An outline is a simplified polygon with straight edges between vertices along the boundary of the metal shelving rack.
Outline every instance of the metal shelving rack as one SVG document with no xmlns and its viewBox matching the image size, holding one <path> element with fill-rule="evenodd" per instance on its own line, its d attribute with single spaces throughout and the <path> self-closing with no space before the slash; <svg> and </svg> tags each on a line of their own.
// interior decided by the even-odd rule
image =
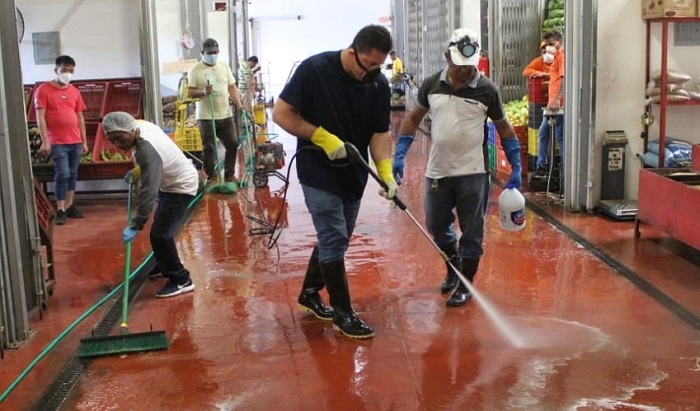
<svg viewBox="0 0 700 411">
<path fill-rule="evenodd" d="M 646 19 L 646 49 L 645 84 L 649 83 L 651 75 L 650 76 L 651 28 L 653 23 L 661 23 L 662 38 L 661 45 L 661 82 L 660 86 L 661 94 L 659 104 L 659 157 L 657 166 L 661 169 L 664 165 L 664 159 L 666 124 L 666 111 L 668 106 L 691 105 L 700 105 L 700 102 L 691 100 L 680 102 L 671 102 L 667 101 L 667 87 L 668 83 L 667 79 L 668 59 L 668 31 L 670 23 L 696 22 L 700 22 L 700 17 L 685 17 L 681 18 L 658 18 Z M 648 137 L 649 125 L 645 125 L 644 140 L 644 144 L 645 152 L 648 142 Z"/>
</svg>

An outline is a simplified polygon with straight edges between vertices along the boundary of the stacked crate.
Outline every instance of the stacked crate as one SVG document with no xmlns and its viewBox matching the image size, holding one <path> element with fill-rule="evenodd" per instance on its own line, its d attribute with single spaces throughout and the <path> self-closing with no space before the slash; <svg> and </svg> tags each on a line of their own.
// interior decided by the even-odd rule
<svg viewBox="0 0 700 411">
<path fill-rule="evenodd" d="M 488 149 L 489 167 L 489 171 L 493 173 L 497 171 L 497 153 L 498 149 L 496 145 L 497 141 L 495 124 L 490 121 L 487 122 L 488 134 Z"/>
<path fill-rule="evenodd" d="M 513 126 L 520 144 L 521 152 L 521 176 L 526 177 L 529 170 L 527 144 L 527 127 L 523 126 Z M 496 131 L 496 160 L 497 164 L 496 167 L 497 175 L 505 177 L 510 176 L 512 169 L 504 151 L 501 145 L 500 135 Z"/>
<path fill-rule="evenodd" d="M 543 119 L 543 109 L 546 108 L 548 100 L 548 93 L 549 79 L 544 77 L 531 77 L 528 82 L 529 114 L 527 136 L 527 162 L 530 169 L 535 171 L 538 149 L 538 131 Z"/>
<path fill-rule="evenodd" d="M 83 113 L 85 122 L 87 143 L 90 154 L 85 154 L 81 160 L 81 165 L 78 172 L 80 180 L 120 178 L 133 167 L 130 152 L 119 150 L 107 140 L 102 128 L 102 118 L 111 111 L 127 111 L 136 118 L 142 118 L 143 82 L 141 78 L 128 78 L 126 79 L 100 80 L 80 80 L 72 83 L 80 92 L 86 107 Z M 25 99 L 28 103 L 27 120 L 30 130 L 37 127 L 37 123 L 34 96 L 38 87 L 42 82 L 38 82 L 33 85 L 24 85 Z M 37 156 L 32 167 L 34 176 L 43 181 L 51 181 L 53 177 L 53 166 L 48 159 L 43 156 L 40 160 Z M 33 151 L 39 148 L 36 144 L 30 147 Z M 118 151 L 121 156 L 114 156 Z"/>
</svg>

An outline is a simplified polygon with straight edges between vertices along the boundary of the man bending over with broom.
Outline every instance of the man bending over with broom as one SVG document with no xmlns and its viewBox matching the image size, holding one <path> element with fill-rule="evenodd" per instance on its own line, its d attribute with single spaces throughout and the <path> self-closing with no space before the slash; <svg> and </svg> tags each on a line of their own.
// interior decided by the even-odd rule
<svg viewBox="0 0 700 411">
<path fill-rule="evenodd" d="M 155 124 L 142 120 L 135 120 L 130 114 L 123 112 L 111 112 L 104 117 L 102 125 L 108 140 L 122 150 L 135 150 L 135 157 L 138 167 L 128 173 L 125 179 L 130 184 L 140 181 L 137 215 L 123 231 L 122 238 L 125 243 L 130 242 L 142 230 L 152 211 L 157 197 L 158 203 L 150 233 L 150 240 L 157 266 L 168 281 L 162 289 L 156 293 L 156 297 L 166 298 L 195 290 L 188 270 L 181 263 L 174 239 L 177 231 L 184 218 L 186 210 L 198 191 L 198 173 L 192 162 L 166 134 Z"/>
</svg>

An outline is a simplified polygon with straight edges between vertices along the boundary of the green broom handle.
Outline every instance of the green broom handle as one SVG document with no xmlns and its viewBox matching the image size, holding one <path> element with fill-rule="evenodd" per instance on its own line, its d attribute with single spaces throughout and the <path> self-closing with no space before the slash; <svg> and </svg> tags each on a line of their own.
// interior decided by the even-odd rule
<svg viewBox="0 0 700 411">
<path fill-rule="evenodd" d="M 125 273 L 123 297 L 122 308 L 122 322 L 120 326 L 120 332 L 124 333 L 128 332 L 128 322 L 127 324 L 128 315 L 129 281 L 130 272 L 132 241 L 126 242 L 125 263 Z M 132 202 L 133 182 L 129 182 L 129 186 L 127 212 L 127 226 L 131 226 L 131 210 Z"/>
<path fill-rule="evenodd" d="M 215 121 L 214 110 L 213 97 L 211 92 L 208 96 L 210 108 L 212 125 L 214 144 L 214 150 L 216 161 L 216 165 L 220 170 L 217 170 L 219 179 L 223 179 L 223 173 L 222 168 L 219 162 L 217 143 L 217 134 Z M 210 84 L 209 80 L 207 80 L 208 87 Z M 219 181 L 219 183 L 223 183 L 223 181 Z"/>
</svg>

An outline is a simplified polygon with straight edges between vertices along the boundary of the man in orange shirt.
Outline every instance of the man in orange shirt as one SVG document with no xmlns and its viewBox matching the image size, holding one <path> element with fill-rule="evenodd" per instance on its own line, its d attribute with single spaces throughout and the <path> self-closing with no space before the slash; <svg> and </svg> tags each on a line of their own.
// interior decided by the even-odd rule
<svg viewBox="0 0 700 411">
<path fill-rule="evenodd" d="M 545 34 L 544 39 L 546 46 L 546 53 L 554 55 L 549 71 L 549 75 L 550 79 L 548 92 L 549 98 L 547 108 L 551 111 L 555 111 L 563 108 L 563 101 L 564 89 L 563 84 L 565 69 L 564 51 L 562 47 L 563 40 L 561 33 L 555 30 L 551 30 Z M 547 176 L 549 169 L 549 154 L 550 132 L 550 125 L 548 120 L 544 119 L 541 124 L 538 133 L 539 143 L 537 161 L 537 167 L 534 177 L 539 178 Z M 551 116 L 555 123 L 555 137 L 559 145 L 562 158 L 563 158 L 564 116 L 560 115 Z"/>
<path fill-rule="evenodd" d="M 544 41 L 540 45 L 541 55 L 533 59 L 526 67 L 523 72 L 523 76 L 527 78 L 536 77 L 545 77 L 549 78 L 549 74 L 552 63 L 554 59 L 554 54 L 550 53 L 546 51 L 546 42 Z"/>
</svg>

